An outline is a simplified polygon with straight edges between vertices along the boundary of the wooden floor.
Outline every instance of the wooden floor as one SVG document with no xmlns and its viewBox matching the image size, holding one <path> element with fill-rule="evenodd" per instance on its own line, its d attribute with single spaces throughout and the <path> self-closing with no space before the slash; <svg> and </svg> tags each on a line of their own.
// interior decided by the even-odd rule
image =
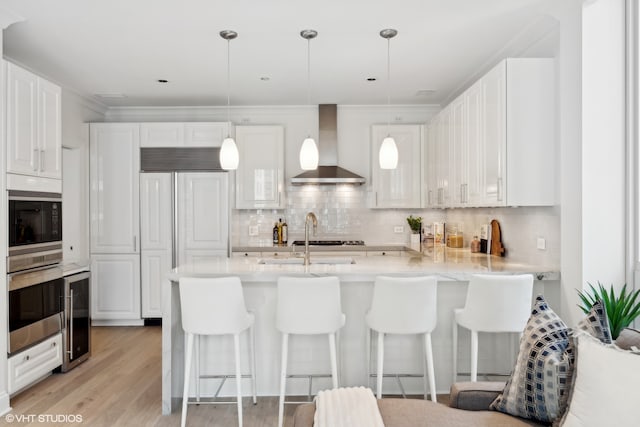
<svg viewBox="0 0 640 427">
<path fill-rule="evenodd" d="M 161 415 L 161 327 L 98 327 L 92 329 L 92 358 L 65 374 L 54 374 L 11 399 L 12 413 L 16 418 L 11 425 L 28 426 L 41 426 L 45 425 L 107 427 L 118 426 L 180 426 L 180 410 L 168 416 Z M 236 405 L 190 405 L 188 410 L 187 425 L 228 427 L 237 425 Z M 243 413 L 245 427 L 274 427 L 277 423 L 278 397 L 258 397 L 258 405 L 252 405 L 250 398 L 244 398 Z M 296 405 L 285 405 L 285 426 L 291 426 Z M 37 418 L 41 416 L 66 416 L 70 422 L 66 423 L 57 418 L 55 423 L 42 423 Z M 17 421 L 19 416 L 32 416 L 33 422 Z M 70 416 L 82 416 L 82 423 L 76 422 Z M 4 419 L 0 417 L 0 425 L 9 425 Z"/>
</svg>

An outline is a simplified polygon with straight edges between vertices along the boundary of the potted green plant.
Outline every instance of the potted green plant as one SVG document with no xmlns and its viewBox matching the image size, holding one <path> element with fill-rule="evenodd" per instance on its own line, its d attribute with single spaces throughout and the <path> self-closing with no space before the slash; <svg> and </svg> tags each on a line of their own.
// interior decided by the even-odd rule
<svg viewBox="0 0 640 427">
<path fill-rule="evenodd" d="M 623 329 L 631 324 L 635 318 L 640 315 L 640 301 L 637 299 L 640 294 L 640 289 L 633 292 L 627 293 L 626 283 L 622 288 L 619 294 L 616 293 L 612 284 L 609 290 L 605 289 L 599 281 L 597 289 L 589 283 L 590 292 L 577 291 L 582 303 L 579 307 L 586 314 L 593 305 L 599 300 L 603 301 L 606 310 L 612 337 L 615 340 Z"/>
<path fill-rule="evenodd" d="M 412 232 L 411 239 L 412 244 L 420 244 L 420 236 L 422 228 L 422 217 L 415 217 L 411 215 L 406 219 Z"/>
</svg>

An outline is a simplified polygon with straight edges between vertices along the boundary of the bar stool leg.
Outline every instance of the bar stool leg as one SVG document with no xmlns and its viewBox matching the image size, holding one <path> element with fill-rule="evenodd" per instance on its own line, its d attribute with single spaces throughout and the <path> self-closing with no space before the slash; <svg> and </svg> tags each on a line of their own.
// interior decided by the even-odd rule
<svg viewBox="0 0 640 427">
<path fill-rule="evenodd" d="M 452 349 L 453 355 L 452 365 L 453 373 L 453 383 L 457 383 L 457 361 L 458 339 L 458 325 L 454 314 L 453 325 L 453 333 L 452 337 L 453 343 Z"/>
<path fill-rule="evenodd" d="M 280 383 L 279 411 L 278 416 L 278 427 L 282 427 L 283 425 L 284 401 L 286 384 L 286 380 L 288 344 L 288 334 L 283 333 L 282 338 L 282 351 Z"/>
<path fill-rule="evenodd" d="M 471 333 L 471 381 L 476 383 L 477 379 L 477 374 L 478 352 L 478 332 L 472 330 Z"/>
<path fill-rule="evenodd" d="M 423 396 L 424 400 L 427 400 L 428 381 L 431 377 L 428 377 L 428 370 L 427 361 L 428 359 L 426 338 L 427 334 L 423 334 L 421 338 L 422 338 L 422 353 L 423 371 L 424 375 L 423 378 L 424 394 Z"/>
<path fill-rule="evenodd" d="M 193 334 L 187 333 L 185 335 L 186 340 L 185 347 L 185 354 L 184 377 L 184 382 L 183 397 L 182 406 L 181 423 L 181 427 L 185 427 L 186 423 L 187 408 L 189 392 L 189 383 L 193 352 L 193 346 L 194 338 Z"/>
<path fill-rule="evenodd" d="M 430 333 L 426 333 L 424 336 L 425 346 L 425 350 L 427 366 L 427 370 L 425 370 L 425 377 L 428 373 L 429 380 L 430 392 L 432 402 L 437 402 L 436 390 L 434 368 L 433 359 L 432 342 Z"/>
<path fill-rule="evenodd" d="M 236 377 L 236 386 L 238 418 L 239 427 L 242 427 L 243 423 L 242 412 L 242 399 L 241 382 L 242 378 L 240 360 L 240 353 L 239 336 L 239 332 L 234 335 L 234 349 Z"/>
<path fill-rule="evenodd" d="M 250 338 L 249 336 L 250 345 L 251 369 L 252 393 L 253 399 L 253 404 L 255 405 L 257 404 L 256 381 L 256 373 L 257 369 L 256 369 L 255 346 L 255 335 L 253 325 L 249 327 Z"/>
<path fill-rule="evenodd" d="M 196 383 L 195 382 L 196 392 L 196 402 L 200 402 L 200 349 L 201 335 L 197 335 L 195 338 L 195 346 L 194 353 L 195 353 L 194 357 L 195 361 L 194 360 L 195 367 L 194 367 Z"/>
<path fill-rule="evenodd" d="M 338 388 L 338 383 L 339 385 L 338 379 L 337 364 L 336 341 L 336 337 L 335 333 L 329 333 L 329 342 L 330 352 L 331 364 L 332 380 L 334 389 Z"/>
<path fill-rule="evenodd" d="M 370 387 L 371 370 L 371 362 L 372 342 L 371 338 L 372 330 L 368 327 L 365 335 L 366 339 L 366 363 L 367 387 Z"/>
<path fill-rule="evenodd" d="M 382 390 L 383 370 L 384 348 L 384 333 L 378 331 L 378 340 L 377 347 L 378 345 L 377 358 L 377 398 L 380 399 L 382 398 Z"/>
</svg>

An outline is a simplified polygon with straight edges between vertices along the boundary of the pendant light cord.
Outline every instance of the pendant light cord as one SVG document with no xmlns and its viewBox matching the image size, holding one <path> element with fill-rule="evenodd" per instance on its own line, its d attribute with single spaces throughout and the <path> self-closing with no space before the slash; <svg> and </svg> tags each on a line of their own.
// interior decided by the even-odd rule
<svg viewBox="0 0 640 427">
<path fill-rule="evenodd" d="M 230 135 L 230 38 L 226 41 L 228 42 L 227 51 L 227 114 L 228 130 L 228 134 L 227 136 L 229 139 Z"/>
<path fill-rule="evenodd" d="M 388 45 L 387 54 L 387 115 L 388 113 L 387 127 L 388 135 L 390 135 L 390 118 L 391 114 L 390 103 L 390 42 L 391 38 L 387 38 Z"/>
<path fill-rule="evenodd" d="M 311 105 L 310 100 L 310 60 L 311 38 L 307 38 L 308 47 L 307 52 L 307 103 L 309 107 Z M 311 137 L 310 130 L 308 130 L 308 135 L 309 139 Z"/>
</svg>

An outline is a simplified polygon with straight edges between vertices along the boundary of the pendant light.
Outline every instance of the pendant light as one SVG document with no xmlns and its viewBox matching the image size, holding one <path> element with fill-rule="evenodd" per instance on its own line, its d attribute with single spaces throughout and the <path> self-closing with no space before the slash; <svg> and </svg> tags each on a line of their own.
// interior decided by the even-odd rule
<svg viewBox="0 0 640 427">
<path fill-rule="evenodd" d="M 306 170 L 313 170 L 317 169 L 319 160 L 319 152 L 316 143 L 310 135 L 303 141 L 300 151 L 299 159 L 301 169 Z M 310 105 L 310 46 L 311 40 L 317 36 L 317 31 L 308 29 L 300 32 L 300 35 L 307 40 L 307 104 Z"/>
<path fill-rule="evenodd" d="M 380 36 L 386 39 L 388 43 L 387 56 L 387 100 L 388 114 L 387 131 L 388 135 L 383 140 L 379 152 L 379 164 L 381 169 L 394 169 L 397 167 L 398 159 L 398 150 L 394 139 L 390 134 L 390 118 L 391 114 L 390 103 L 390 40 L 397 35 L 397 30 L 393 29 L 384 29 L 380 31 Z"/>
<path fill-rule="evenodd" d="M 230 131 L 228 131 L 227 137 L 223 141 L 220 151 L 220 163 L 222 168 L 226 170 L 234 170 L 238 168 L 239 160 L 239 154 L 238 149 L 234 140 L 230 135 Z M 230 130 L 231 123 L 230 120 L 230 41 L 237 37 L 237 32 L 230 30 L 224 30 L 220 32 L 220 36 L 227 41 L 227 121 Z"/>
</svg>

